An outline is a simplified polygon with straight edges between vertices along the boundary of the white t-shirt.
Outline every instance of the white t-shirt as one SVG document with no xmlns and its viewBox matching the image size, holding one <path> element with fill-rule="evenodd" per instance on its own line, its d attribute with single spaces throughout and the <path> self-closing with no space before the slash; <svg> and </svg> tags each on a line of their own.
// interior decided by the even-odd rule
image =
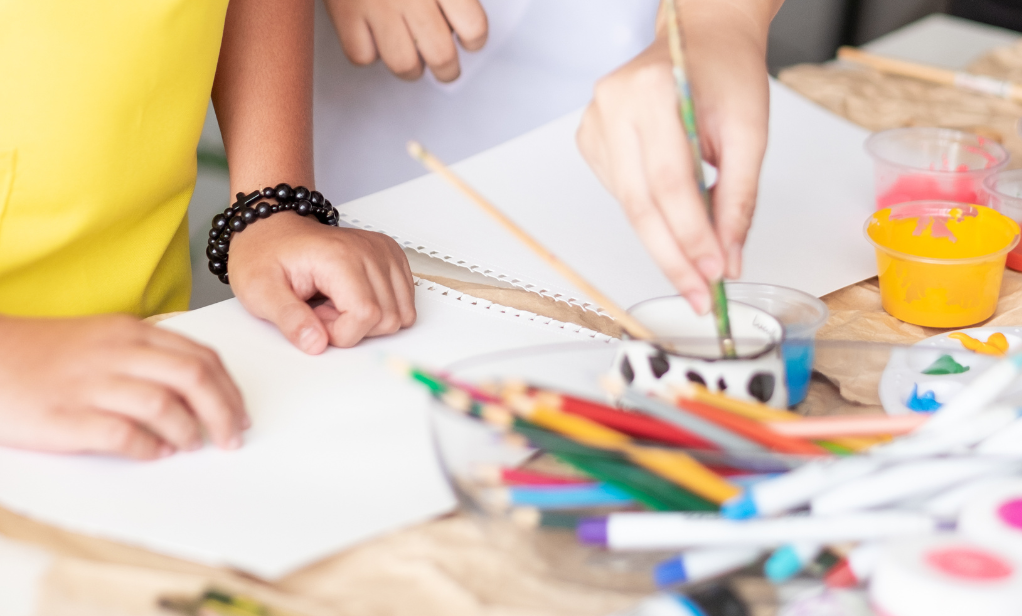
<svg viewBox="0 0 1022 616">
<path fill-rule="evenodd" d="M 462 75 L 454 84 L 439 84 L 430 77 L 411 83 L 398 80 L 379 62 L 369 67 L 354 67 L 344 56 L 326 10 L 317 2 L 315 88 L 315 145 L 317 185 L 336 205 L 421 176 L 424 170 L 404 152 L 408 139 L 417 139 L 443 159 L 452 163 L 504 142 L 588 103 L 596 80 L 641 52 L 652 41 L 658 0 L 482 0 L 491 24 L 488 45 L 478 53 L 461 51 Z"/>
</svg>

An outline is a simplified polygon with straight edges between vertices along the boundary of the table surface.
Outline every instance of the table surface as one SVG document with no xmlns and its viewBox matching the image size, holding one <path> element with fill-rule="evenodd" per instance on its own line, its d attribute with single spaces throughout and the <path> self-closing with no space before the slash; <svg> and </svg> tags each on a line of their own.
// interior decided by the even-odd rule
<svg viewBox="0 0 1022 616">
<path fill-rule="evenodd" d="M 1017 33 L 942 15 L 932 15 L 874 41 L 863 47 L 875 53 L 952 68 L 959 69 L 993 48 L 1013 43 L 1020 37 Z M 39 579 L 46 568 L 40 565 L 45 559 L 36 551 L 26 552 L 24 548 L 0 542 L 0 571 L 21 571 L 19 576 L 0 576 L 0 613 L 17 616 L 34 613 L 35 580 Z M 415 252 L 409 252 L 409 259 L 413 271 L 430 276 L 440 276 L 459 281 L 492 286 L 501 286 L 496 281 L 465 269 Z"/>
</svg>

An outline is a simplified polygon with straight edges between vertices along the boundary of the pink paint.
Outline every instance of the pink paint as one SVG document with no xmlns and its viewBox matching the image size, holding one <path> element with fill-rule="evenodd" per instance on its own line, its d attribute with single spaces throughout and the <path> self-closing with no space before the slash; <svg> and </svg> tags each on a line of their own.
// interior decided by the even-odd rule
<svg viewBox="0 0 1022 616">
<path fill-rule="evenodd" d="M 954 177 L 907 173 L 899 176 L 888 190 L 877 196 L 877 207 L 881 209 L 905 202 L 931 199 L 967 203 L 979 203 L 983 201 L 981 189 L 982 176 L 978 177 L 969 170 L 964 164 L 955 171 L 963 172 L 961 177 Z"/>
<path fill-rule="evenodd" d="M 1014 570 L 1011 565 L 993 554 L 972 547 L 950 547 L 931 551 L 925 558 L 926 562 L 937 570 L 949 576 L 978 581 L 990 581 L 999 580 L 1010 576 Z"/>
<path fill-rule="evenodd" d="M 998 508 L 998 515 L 1004 523 L 1011 527 L 1022 530 L 1022 498 L 1010 500 L 1004 503 Z"/>
</svg>

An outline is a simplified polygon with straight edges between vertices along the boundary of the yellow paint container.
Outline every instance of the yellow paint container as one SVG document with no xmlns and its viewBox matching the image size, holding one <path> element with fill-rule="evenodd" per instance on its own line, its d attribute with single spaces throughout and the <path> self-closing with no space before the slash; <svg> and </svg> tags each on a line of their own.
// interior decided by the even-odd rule
<svg viewBox="0 0 1022 616">
<path fill-rule="evenodd" d="M 866 238 L 875 246 L 883 308 L 901 321 L 923 326 L 947 328 L 973 325 L 990 317 L 996 309 L 1007 254 L 1018 244 L 1020 229 L 1016 222 L 992 209 L 981 206 L 943 201 L 915 201 L 879 210 L 867 220 L 864 230 Z"/>
</svg>

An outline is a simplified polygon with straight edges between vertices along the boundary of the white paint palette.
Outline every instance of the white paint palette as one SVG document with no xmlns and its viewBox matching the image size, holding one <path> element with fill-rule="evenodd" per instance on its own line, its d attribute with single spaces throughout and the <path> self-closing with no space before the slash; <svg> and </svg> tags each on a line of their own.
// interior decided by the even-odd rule
<svg viewBox="0 0 1022 616">
<path fill-rule="evenodd" d="M 963 388 L 999 360 L 999 356 L 983 354 L 967 350 L 959 340 L 949 337 L 953 333 L 960 332 L 985 343 L 994 333 L 1002 333 L 1008 342 L 1008 354 L 1022 350 L 1022 327 L 980 327 L 953 331 L 928 338 L 907 349 L 894 349 L 881 378 L 879 388 L 879 397 L 886 412 L 892 416 L 920 412 L 909 407 L 908 403 L 914 389 L 921 398 L 932 393 L 936 402 L 943 404 L 959 393 Z M 967 371 L 955 374 L 926 374 L 927 370 L 945 355 L 950 356 L 959 366 L 968 367 Z M 1004 398 L 1022 393 L 1022 383 L 1006 390 Z"/>
</svg>

